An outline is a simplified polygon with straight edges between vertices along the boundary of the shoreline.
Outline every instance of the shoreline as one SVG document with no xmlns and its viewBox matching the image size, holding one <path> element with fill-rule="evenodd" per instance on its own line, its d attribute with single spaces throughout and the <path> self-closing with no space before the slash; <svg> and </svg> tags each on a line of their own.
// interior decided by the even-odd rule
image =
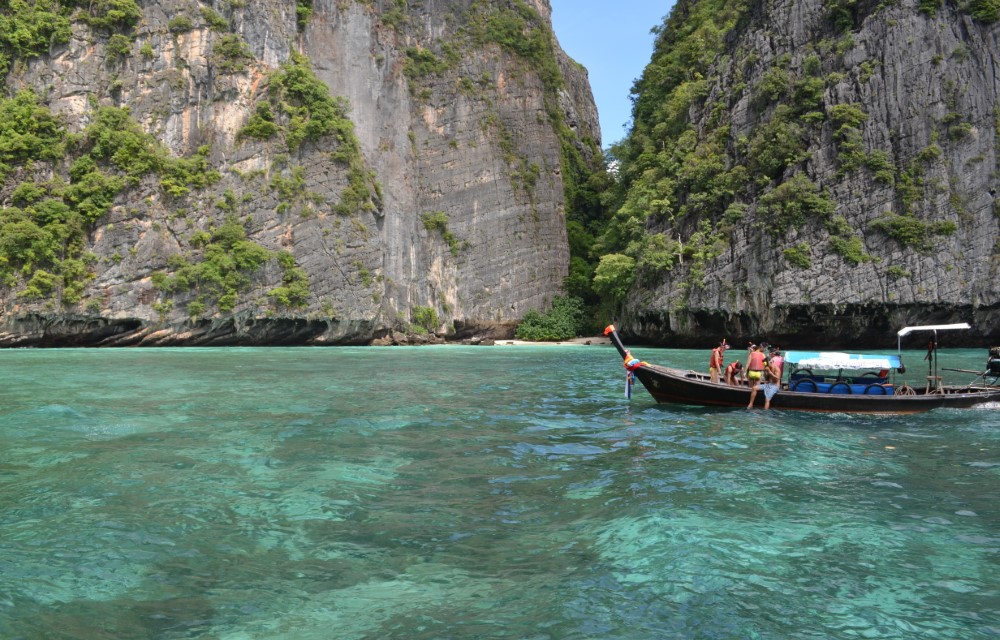
<svg viewBox="0 0 1000 640">
<path fill-rule="evenodd" d="M 569 340 L 552 342 L 540 341 L 528 341 L 513 339 L 502 339 L 494 340 L 494 346 L 611 346 L 611 340 L 605 336 L 595 336 L 591 337 L 586 337 L 574 338 Z"/>
</svg>

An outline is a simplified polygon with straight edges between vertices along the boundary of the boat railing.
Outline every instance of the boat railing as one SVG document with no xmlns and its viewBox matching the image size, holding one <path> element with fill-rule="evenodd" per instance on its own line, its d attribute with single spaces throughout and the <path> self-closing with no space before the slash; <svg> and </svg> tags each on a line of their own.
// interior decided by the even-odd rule
<svg viewBox="0 0 1000 640">
<path fill-rule="evenodd" d="M 1000 347 L 990 347 L 985 371 L 980 371 L 967 369 L 951 368 L 942 367 L 942 371 L 947 371 L 970 374 L 974 374 L 976 376 L 964 386 L 968 389 L 978 386 L 993 387 L 1000 386 Z"/>
</svg>

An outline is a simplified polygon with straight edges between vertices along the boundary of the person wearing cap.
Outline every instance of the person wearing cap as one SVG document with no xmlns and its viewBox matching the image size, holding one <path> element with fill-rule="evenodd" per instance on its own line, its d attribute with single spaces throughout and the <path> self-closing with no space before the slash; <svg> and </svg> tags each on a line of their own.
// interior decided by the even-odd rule
<svg viewBox="0 0 1000 640">
<path fill-rule="evenodd" d="M 711 351 L 710 362 L 710 377 L 712 383 L 720 383 L 720 375 L 723 370 L 724 353 L 728 346 L 725 339 L 722 339 L 716 348 Z"/>
</svg>

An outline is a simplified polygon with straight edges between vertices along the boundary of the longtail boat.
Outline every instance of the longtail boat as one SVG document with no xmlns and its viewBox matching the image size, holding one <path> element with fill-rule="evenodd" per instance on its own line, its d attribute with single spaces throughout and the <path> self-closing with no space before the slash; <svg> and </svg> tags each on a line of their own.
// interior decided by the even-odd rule
<svg viewBox="0 0 1000 640">
<path fill-rule="evenodd" d="M 911 414 L 941 408 L 1000 408 L 1000 347 L 990 348 L 986 368 L 982 372 L 957 369 L 942 369 L 977 374 L 967 385 L 944 385 L 938 368 L 937 331 L 972 328 L 966 323 L 957 324 L 905 327 L 898 331 L 897 354 L 879 355 L 816 351 L 789 351 L 785 353 L 784 373 L 777 392 L 770 399 L 770 409 L 821 412 Z M 638 359 L 625 347 L 614 326 L 610 325 L 604 330 L 622 358 L 626 373 L 626 394 L 631 397 L 631 383 L 637 379 L 657 402 L 712 407 L 748 408 L 752 391 L 748 385 L 713 381 L 706 373 L 651 364 Z M 905 373 L 901 350 L 903 336 L 922 331 L 933 332 L 928 344 L 928 374 L 925 386 L 894 383 L 896 372 Z M 753 407 L 764 407 L 764 393 L 757 393 Z"/>
</svg>

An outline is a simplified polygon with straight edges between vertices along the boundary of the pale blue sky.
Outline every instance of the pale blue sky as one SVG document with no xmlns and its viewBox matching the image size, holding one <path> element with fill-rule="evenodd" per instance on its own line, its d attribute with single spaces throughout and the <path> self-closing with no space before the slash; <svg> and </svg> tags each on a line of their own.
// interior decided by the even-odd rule
<svg viewBox="0 0 1000 640">
<path fill-rule="evenodd" d="M 650 60 L 653 49 L 652 28 L 662 25 L 674 4 L 672 0 L 551 0 L 553 29 L 564 52 L 588 69 L 590 82 L 598 109 L 602 134 L 602 143 L 605 148 L 625 137 L 625 125 L 631 121 L 630 89 Z"/>
</svg>

